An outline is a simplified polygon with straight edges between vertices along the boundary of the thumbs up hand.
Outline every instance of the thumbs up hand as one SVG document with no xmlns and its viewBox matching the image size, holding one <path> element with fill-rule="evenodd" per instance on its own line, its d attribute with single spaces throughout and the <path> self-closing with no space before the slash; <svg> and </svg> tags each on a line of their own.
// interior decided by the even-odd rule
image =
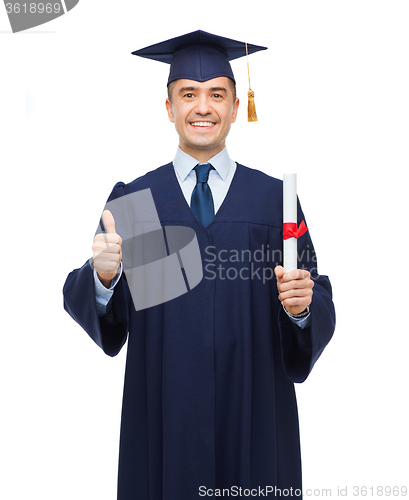
<svg viewBox="0 0 409 500">
<path fill-rule="evenodd" d="M 107 233 L 100 233 L 95 236 L 92 248 L 93 252 L 94 269 L 95 269 L 102 284 L 108 289 L 111 285 L 112 279 L 116 276 L 122 257 L 122 251 L 121 247 L 122 243 L 122 238 L 116 233 L 115 226 L 115 221 L 112 214 L 109 210 L 105 210 L 102 216 L 104 225 L 106 229 Z"/>
</svg>

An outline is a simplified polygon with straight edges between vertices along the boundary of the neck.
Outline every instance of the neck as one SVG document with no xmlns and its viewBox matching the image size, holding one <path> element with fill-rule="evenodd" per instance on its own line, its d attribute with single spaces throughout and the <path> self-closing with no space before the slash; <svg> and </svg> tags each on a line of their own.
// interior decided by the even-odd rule
<svg viewBox="0 0 409 500">
<path fill-rule="evenodd" d="M 225 141 L 219 147 L 211 149 L 212 150 L 204 149 L 203 150 L 196 148 L 191 148 L 186 145 L 180 141 L 179 146 L 181 150 L 190 156 L 194 158 L 200 163 L 206 163 L 212 158 L 222 151 L 225 147 Z"/>
</svg>

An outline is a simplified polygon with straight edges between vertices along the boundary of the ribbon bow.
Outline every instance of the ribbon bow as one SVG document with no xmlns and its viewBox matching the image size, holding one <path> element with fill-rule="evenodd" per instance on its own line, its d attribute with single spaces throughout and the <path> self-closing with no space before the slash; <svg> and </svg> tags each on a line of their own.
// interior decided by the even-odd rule
<svg viewBox="0 0 409 500">
<path fill-rule="evenodd" d="M 306 233 L 308 229 L 305 224 L 304 220 L 303 219 L 298 228 L 296 223 L 289 222 L 283 224 L 283 239 L 286 240 L 293 237 L 297 239 L 305 233 Z"/>
</svg>

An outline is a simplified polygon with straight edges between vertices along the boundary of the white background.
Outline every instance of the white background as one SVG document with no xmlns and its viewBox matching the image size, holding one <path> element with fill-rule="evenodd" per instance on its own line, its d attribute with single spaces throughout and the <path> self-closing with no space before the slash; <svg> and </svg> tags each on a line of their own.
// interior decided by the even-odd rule
<svg viewBox="0 0 409 500">
<path fill-rule="evenodd" d="M 287 171 L 298 172 L 299 193 L 319 259 L 319 271 L 331 277 L 337 312 L 336 334 L 306 382 L 297 387 L 305 489 L 331 488 L 334 497 L 338 487 L 348 487 L 348 497 L 353 499 L 353 486 L 409 486 L 407 453 L 408 441 L 408 274 L 406 270 L 409 101 L 409 4 L 405 1 L 287 1 L 159 2 L 83 0 L 65 16 L 28 31 L 12 34 L 4 7 L 0 5 L 1 229 L 1 358 L 0 497 L 6 500 L 40 498 L 44 500 L 115 500 L 117 459 L 125 349 L 114 359 L 105 356 L 62 308 L 62 288 L 66 275 L 89 257 L 94 231 L 106 198 L 117 180 L 128 181 L 173 159 L 178 139 L 165 111 L 167 66 L 130 55 L 132 50 L 198 29 L 269 47 L 249 59 L 259 121 L 250 125 L 246 121 L 247 68 L 245 59 L 232 62 L 243 107 L 227 143 L 231 158 L 280 178 Z"/>
</svg>

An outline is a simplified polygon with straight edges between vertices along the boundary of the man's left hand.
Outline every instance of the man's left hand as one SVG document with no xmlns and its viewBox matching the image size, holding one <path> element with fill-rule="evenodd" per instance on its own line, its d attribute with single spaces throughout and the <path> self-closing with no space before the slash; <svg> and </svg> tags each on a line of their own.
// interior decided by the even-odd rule
<svg viewBox="0 0 409 500">
<path fill-rule="evenodd" d="M 283 266 L 278 266 L 274 269 L 277 279 L 277 286 L 279 294 L 278 298 L 289 314 L 298 315 L 305 311 L 312 301 L 313 289 L 314 283 L 310 276 L 310 271 L 298 269 L 285 273 Z"/>
</svg>

